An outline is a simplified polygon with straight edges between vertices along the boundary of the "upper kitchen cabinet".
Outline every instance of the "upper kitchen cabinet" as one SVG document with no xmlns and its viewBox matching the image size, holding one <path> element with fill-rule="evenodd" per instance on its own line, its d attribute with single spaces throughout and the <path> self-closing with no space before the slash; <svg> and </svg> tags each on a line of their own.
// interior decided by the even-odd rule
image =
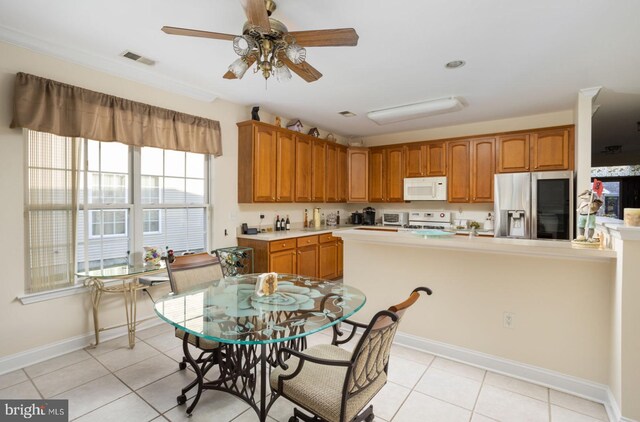
<svg viewBox="0 0 640 422">
<path fill-rule="evenodd" d="M 346 202 L 348 198 L 348 151 L 346 146 L 339 145 L 337 144 L 338 149 L 337 172 L 338 196 L 338 202 Z"/>
<path fill-rule="evenodd" d="M 559 170 L 568 170 L 573 168 L 573 129 L 569 127 L 552 129 L 544 129 L 533 132 L 504 135 L 497 138 L 497 161 L 496 172 L 501 173 L 536 171 Z"/>
<path fill-rule="evenodd" d="M 238 124 L 239 129 L 238 146 L 238 203 L 262 202 L 276 202 L 277 146 L 277 131 L 273 127 L 255 122 L 243 122 Z"/>
<path fill-rule="evenodd" d="M 436 142 L 415 143 L 404 145 L 404 157 L 405 177 L 417 177 L 442 176 L 446 176 L 446 147 L 445 142 L 438 141 Z"/>
<path fill-rule="evenodd" d="M 448 143 L 448 165 L 447 169 L 448 191 L 448 202 L 459 203 L 493 202 L 493 183 L 495 164 L 495 138 L 484 138 L 470 140 L 452 141 Z"/>
<path fill-rule="evenodd" d="M 496 172 L 501 173 L 522 172 L 526 172 L 530 171 L 530 134 L 525 133 L 521 134 L 517 134 L 501 136 L 497 138 L 497 143 L 496 147 L 497 153 L 497 165 Z"/>
<path fill-rule="evenodd" d="M 568 170 L 573 168 L 574 146 L 572 128 L 560 128 L 534 132 L 531 136 L 531 171 L 562 170 Z"/>
<path fill-rule="evenodd" d="M 369 158 L 369 200 L 372 202 L 403 202 L 403 181 L 405 173 L 404 166 L 404 155 L 402 146 L 392 146 L 381 148 L 371 148 Z"/>
<path fill-rule="evenodd" d="M 276 202 L 293 202 L 295 194 L 296 158 L 296 137 L 290 133 L 284 132 L 277 132 L 276 151 Z"/>
<path fill-rule="evenodd" d="M 308 137 L 298 136 L 296 138 L 296 148 L 295 153 L 296 157 L 295 164 L 295 202 L 311 202 L 311 174 L 312 152 L 312 139 Z"/>
<path fill-rule="evenodd" d="M 325 196 L 326 202 L 339 202 L 338 183 L 338 148 L 337 144 L 329 143 L 326 146 L 326 160 L 325 183 Z"/>
<path fill-rule="evenodd" d="M 329 142 L 326 145 L 326 173 L 325 182 L 326 202 L 346 202 L 348 189 L 347 166 L 347 149 L 345 146 Z"/>
<path fill-rule="evenodd" d="M 347 172 L 348 202 L 369 202 L 368 192 L 369 178 L 369 150 L 366 148 L 348 148 L 347 153 L 347 160 L 348 170 Z"/>
<path fill-rule="evenodd" d="M 471 202 L 476 203 L 493 202 L 494 188 L 495 156 L 495 138 L 487 138 L 483 139 L 475 139 L 470 142 L 471 150 Z"/>
<path fill-rule="evenodd" d="M 470 173 L 471 164 L 470 141 L 453 141 L 448 143 L 447 149 L 448 163 L 447 167 L 448 171 L 447 179 L 448 185 L 448 202 L 463 203 L 470 202 L 470 184 L 471 180 Z"/>
<path fill-rule="evenodd" d="M 311 188 L 312 195 L 311 200 L 313 202 L 324 202 L 326 193 L 325 189 L 326 165 L 326 142 L 318 139 L 313 139 L 312 142 Z"/>
</svg>

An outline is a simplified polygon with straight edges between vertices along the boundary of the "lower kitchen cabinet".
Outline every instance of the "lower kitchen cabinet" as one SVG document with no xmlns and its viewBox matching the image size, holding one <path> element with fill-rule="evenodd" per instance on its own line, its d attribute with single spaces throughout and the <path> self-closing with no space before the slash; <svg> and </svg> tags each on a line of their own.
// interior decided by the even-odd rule
<svg viewBox="0 0 640 422">
<path fill-rule="evenodd" d="M 319 278 L 328 279 L 332 279 L 338 277 L 338 238 L 334 237 L 330 234 L 324 234 L 319 236 L 319 261 L 318 272 Z"/>
<path fill-rule="evenodd" d="M 296 273 L 297 269 L 296 263 L 297 259 L 296 252 L 294 249 L 282 251 L 274 252 L 269 254 L 269 268 L 268 272 L 287 273 L 293 274 Z"/>
<path fill-rule="evenodd" d="M 318 235 L 314 236 L 310 236 L 299 238 L 297 240 L 297 269 L 295 273 L 301 275 L 312 277 L 318 277 Z"/>
<path fill-rule="evenodd" d="M 340 238 L 335 237 L 330 233 L 269 241 L 239 238 L 237 246 L 252 247 L 254 252 L 254 272 L 258 273 L 267 272 L 273 272 L 295 274 L 326 279 L 333 279 L 341 276 L 343 271 L 342 258 L 342 242 Z"/>
</svg>

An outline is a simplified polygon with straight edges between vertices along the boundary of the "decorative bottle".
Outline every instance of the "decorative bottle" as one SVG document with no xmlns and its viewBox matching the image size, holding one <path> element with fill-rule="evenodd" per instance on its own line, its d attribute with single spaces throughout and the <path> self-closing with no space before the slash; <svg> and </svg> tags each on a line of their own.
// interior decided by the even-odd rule
<svg viewBox="0 0 640 422">
<path fill-rule="evenodd" d="M 279 215 L 276 216 L 275 227 L 275 231 L 280 231 L 281 229 Z"/>
<path fill-rule="evenodd" d="M 340 225 L 340 216 L 339 211 L 338 209 L 336 216 L 336 225 Z"/>
<path fill-rule="evenodd" d="M 306 208 L 304 211 L 304 215 L 303 228 L 308 228 L 308 213 Z"/>
<path fill-rule="evenodd" d="M 288 232 L 290 229 L 290 220 L 288 214 L 285 222 L 285 228 Z"/>
</svg>

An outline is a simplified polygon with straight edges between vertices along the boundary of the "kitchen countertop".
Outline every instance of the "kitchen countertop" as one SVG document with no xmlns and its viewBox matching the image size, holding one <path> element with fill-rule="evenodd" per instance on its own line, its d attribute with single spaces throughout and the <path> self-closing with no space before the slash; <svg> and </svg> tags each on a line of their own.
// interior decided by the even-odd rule
<svg viewBox="0 0 640 422">
<path fill-rule="evenodd" d="M 361 226 L 345 224 L 347 225 L 331 226 L 324 226 L 318 229 L 311 228 L 305 229 L 294 229 L 287 231 L 276 231 L 261 233 L 254 235 L 238 234 L 237 238 L 258 240 L 263 241 L 270 241 L 302 237 L 330 233 L 342 230 L 357 228 Z M 364 226 L 367 227 L 373 227 L 383 229 L 385 227 L 371 226 Z"/>
<path fill-rule="evenodd" d="M 495 238 L 482 236 L 473 237 L 463 236 L 452 236 L 445 238 L 426 238 L 412 234 L 408 231 L 390 232 L 375 230 L 364 230 L 357 228 L 340 230 L 336 235 L 347 241 L 365 242 L 395 246 L 399 246 L 458 250 L 491 253 L 516 254 L 520 255 L 539 256 L 552 258 L 586 260 L 614 260 L 617 255 L 615 251 L 608 249 L 580 249 L 572 248 L 571 242 L 565 241 L 534 240 L 522 239 Z"/>
</svg>

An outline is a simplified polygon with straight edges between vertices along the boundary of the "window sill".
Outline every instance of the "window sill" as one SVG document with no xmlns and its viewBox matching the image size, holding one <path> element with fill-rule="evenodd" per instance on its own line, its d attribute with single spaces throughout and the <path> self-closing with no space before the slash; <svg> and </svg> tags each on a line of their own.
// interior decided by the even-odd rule
<svg viewBox="0 0 640 422">
<path fill-rule="evenodd" d="M 89 293 L 91 288 L 84 286 L 81 282 L 73 286 L 58 289 L 22 295 L 16 298 L 24 305 L 27 305 L 74 295 Z M 113 279 L 109 281 L 105 280 L 104 285 L 108 286 L 113 284 L 122 283 L 122 280 L 117 279 Z M 169 280 L 165 276 L 162 281 Z M 158 276 L 158 280 L 154 280 L 157 282 L 160 281 Z"/>
<path fill-rule="evenodd" d="M 27 305 L 60 298 L 89 292 L 90 289 L 81 284 L 76 284 L 76 285 L 68 287 L 52 290 L 34 293 L 26 294 L 17 297 L 23 305 Z"/>
</svg>

